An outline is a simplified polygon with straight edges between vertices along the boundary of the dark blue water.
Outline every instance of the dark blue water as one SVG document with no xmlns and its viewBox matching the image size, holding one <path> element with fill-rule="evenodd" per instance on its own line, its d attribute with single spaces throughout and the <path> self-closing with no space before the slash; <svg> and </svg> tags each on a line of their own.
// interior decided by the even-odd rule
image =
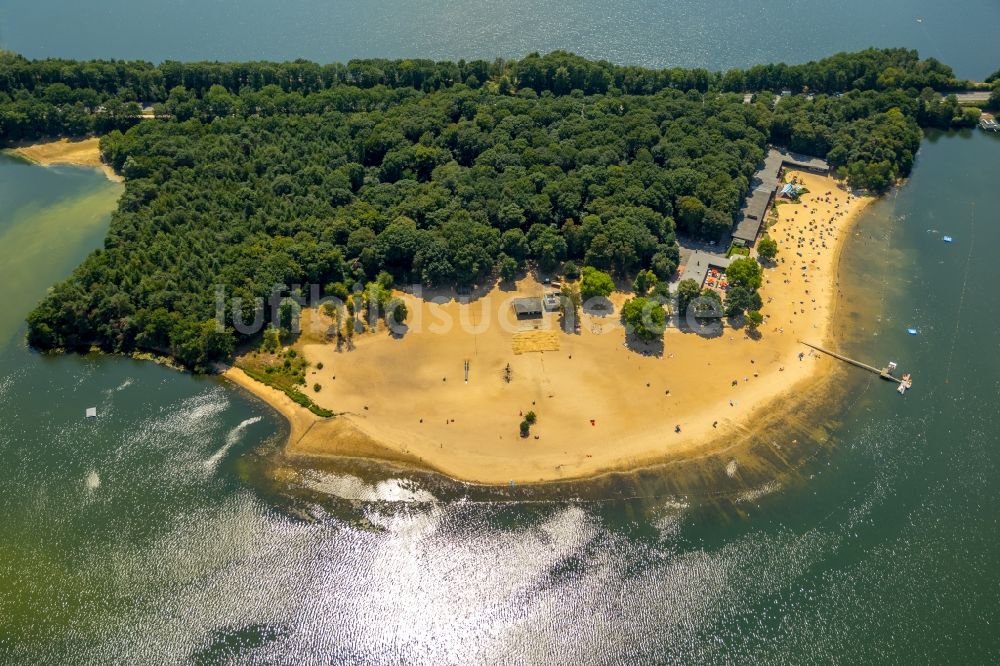
<svg viewBox="0 0 1000 666">
<path fill-rule="evenodd" d="M 438 59 L 520 57 L 531 51 L 571 50 L 586 56 L 626 64 L 724 69 L 774 61 L 799 62 L 870 46 L 915 48 L 952 65 L 959 76 L 980 79 L 1000 67 L 1000 5 L 994 0 L 958 0 L 949 4 L 927 0 L 715 0 L 626 0 L 622 2 L 538 0 L 368 0 L 357 2 L 341 0 L 179 0 L 149 3 L 132 0 L 104 0 L 83 4 L 67 0 L 6 0 L 0 7 L 0 47 L 37 57 L 239 60 L 306 58 L 324 63 L 366 57 L 420 57 Z"/>
</svg>

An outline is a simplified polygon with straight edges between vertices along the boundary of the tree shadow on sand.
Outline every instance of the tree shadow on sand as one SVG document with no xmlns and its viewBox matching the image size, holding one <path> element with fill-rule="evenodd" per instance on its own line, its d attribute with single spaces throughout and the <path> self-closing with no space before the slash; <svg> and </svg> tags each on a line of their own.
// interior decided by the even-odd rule
<svg viewBox="0 0 1000 666">
<path fill-rule="evenodd" d="M 628 350 L 643 356 L 660 358 L 664 355 L 664 340 L 662 335 L 650 341 L 644 341 L 639 338 L 634 333 L 626 332 L 625 339 L 625 345 Z"/>
<path fill-rule="evenodd" d="M 732 330 L 741 332 L 747 337 L 753 340 L 760 340 L 762 336 L 760 330 L 752 327 L 748 325 L 746 315 L 741 314 L 727 317 L 728 326 Z"/>
<path fill-rule="evenodd" d="M 613 303 L 607 297 L 593 297 L 586 300 L 582 305 L 582 311 L 588 315 L 603 317 L 610 316 L 615 314 L 615 309 Z"/>
<path fill-rule="evenodd" d="M 712 339 L 720 337 L 724 335 L 725 327 L 721 318 L 717 317 L 692 317 L 678 317 L 675 322 L 676 326 L 682 333 L 689 334 L 694 334 L 706 339 Z"/>
<path fill-rule="evenodd" d="M 401 340 L 409 331 L 409 326 L 404 323 L 398 323 L 394 322 L 386 327 L 391 338 L 395 340 Z"/>
</svg>

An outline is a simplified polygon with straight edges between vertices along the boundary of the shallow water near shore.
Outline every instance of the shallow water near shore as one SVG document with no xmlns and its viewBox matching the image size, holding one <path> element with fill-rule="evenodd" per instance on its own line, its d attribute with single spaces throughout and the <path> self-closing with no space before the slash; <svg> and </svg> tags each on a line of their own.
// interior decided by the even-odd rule
<svg viewBox="0 0 1000 666">
<path fill-rule="evenodd" d="M 0 652 L 7 661 L 281 663 L 310 661 L 440 663 L 656 662 L 660 663 L 989 662 L 1000 646 L 991 624 L 998 610 L 998 401 L 1000 305 L 993 295 L 998 274 L 991 250 L 1000 244 L 1000 191 L 993 184 L 999 139 L 976 131 L 926 139 L 909 183 L 866 211 L 842 260 L 843 296 L 837 311 L 838 343 L 850 354 L 878 365 L 890 358 L 915 375 L 915 388 L 903 398 L 875 376 L 846 369 L 806 407 L 783 413 L 772 437 L 810 448 L 780 474 L 744 465 L 728 476 L 724 460 L 684 471 L 656 468 L 567 487 L 476 489 L 418 473 L 394 473 L 359 461 L 313 469 L 273 464 L 286 430 L 282 420 L 256 400 L 210 378 L 197 378 L 148 363 L 105 356 L 41 356 L 23 347 L 23 316 L 36 300 L 101 240 L 117 187 L 92 170 L 35 168 L 0 156 L 3 237 L 31 239 L 52 250 L 31 255 L 18 243 L 0 243 L 0 272 L 11 292 L 0 328 L 0 474 L 5 492 L 0 502 Z M 777 471 L 781 449 L 765 441 Z M 718 480 L 731 479 L 720 495 L 710 490 Z M 98 419 L 82 418 L 95 405 Z M 44 221 L 56 209 L 59 224 Z"/>
</svg>

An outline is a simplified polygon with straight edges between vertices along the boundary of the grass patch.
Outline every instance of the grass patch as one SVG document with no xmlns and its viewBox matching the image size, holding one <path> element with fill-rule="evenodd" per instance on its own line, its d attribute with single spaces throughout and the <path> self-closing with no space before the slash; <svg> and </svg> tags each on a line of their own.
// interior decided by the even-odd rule
<svg viewBox="0 0 1000 666">
<path fill-rule="evenodd" d="M 299 390 L 298 386 L 305 385 L 305 370 L 309 364 L 294 349 L 286 352 L 281 351 L 274 353 L 253 352 L 241 358 L 236 365 L 250 377 L 268 386 L 284 392 L 291 400 L 320 417 L 330 417 L 336 414 L 332 411 L 318 406 L 306 395 Z"/>
<path fill-rule="evenodd" d="M 750 256 L 750 248 L 743 246 L 739 246 L 734 243 L 730 245 L 730 246 L 725 255 L 727 258 L 731 257 L 735 255 L 744 256 Z"/>
</svg>

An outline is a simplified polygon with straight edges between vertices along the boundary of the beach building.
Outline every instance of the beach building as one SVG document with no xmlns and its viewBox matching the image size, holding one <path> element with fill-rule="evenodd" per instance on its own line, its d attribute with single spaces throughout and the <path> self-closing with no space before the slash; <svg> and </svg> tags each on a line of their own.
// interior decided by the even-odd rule
<svg viewBox="0 0 1000 666">
<path fill-rule="evenodd" d="M 523 319 L 538 318 L 542 316 L 543 312 L 543 306 L 542 299 L 537 297 L 525 297 L 513 299 L 512 306 L 518 319 Z"/>
<path fill-rule="evenodd" d="M 559 310 L 560 302 L 559 293 L 554 291 L 548 291 L 543 296 L 543 304 L 545 311 L 554 312 Z"/>
<path fill-rule="evenodd" d="M 765 218 L 766 213 L 771 204 L 775 189 L 764 186 L 760 186 L 752 190 L 748 195 L 737 217 L 736 227 L 732 235 L 732 241 L 738 245 L 752 246 L 756 240 Z"/>
<path fill-rule="evenodd" d="M 762 166 L 754 175 L 751 181 L 751 188 L 737 216 L 732 238 L 733 244 L 750 247 L 754 245 L 764 224 L 768 210 L 772 203 L 776 192 L 780 184 L 780 176 L 782 168 L 791 168 L 803 170 L 822 175 L 828 175 L 830 171 L 829 163 L 822 159 L 772 147 L 766 153 Z"/>
<path fill-rule="evenodd" d="M 702 288 L 706 286 L 716 287 L 716 285 L 706 285 L 706 281 L 713 270 L 718 273 L 723 273 L 733 259 L 699 250 L 691 253 L 684 264 L 680 280 L 693 279 Z"/>
</svg>

